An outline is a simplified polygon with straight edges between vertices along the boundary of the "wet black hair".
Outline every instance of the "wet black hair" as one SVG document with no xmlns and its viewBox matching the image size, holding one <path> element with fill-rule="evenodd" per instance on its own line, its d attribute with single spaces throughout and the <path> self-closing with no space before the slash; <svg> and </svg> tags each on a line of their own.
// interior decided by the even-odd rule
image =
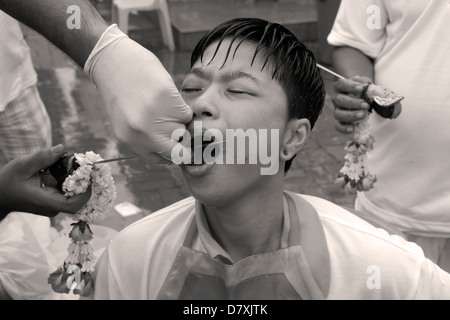
<svg viewBox="0 0 450 320">
<path fill-rule="evenodd" d="M 305 45 L 301 43 L 291 31 L 279 24 L 256 18 L 237 18 L 225 22 L 217 26 L 204 35 L 193 50 L 191 57 L 191 68 L 199 58 L 201 62 L 205 51 L 211 44 L 218 42 L 211 63 L 224 39 L 231 39 L 224 63 L 225 64 L 231 52 L 232 44 L 237 43 L 231 58 L 234 59 L 237 50 L 243 41 L 255 42 L 256 46 L 251 65 L 258 54 L 264 60 L 262 69 L 267 68 L 268 72 L 272 73 L 272 77 L 284 88 L 288 101 L 288 110 L 289 118 L 307 118 L 313 128 L 316 121 L 322 110 L 325 99 L 325 90 L 322 76 L 316 64 L 316 60 L 313 54 Z M 289 169 L 295 156 L 286 162 L 284 170 L 285 174 Z"/>
</svg>

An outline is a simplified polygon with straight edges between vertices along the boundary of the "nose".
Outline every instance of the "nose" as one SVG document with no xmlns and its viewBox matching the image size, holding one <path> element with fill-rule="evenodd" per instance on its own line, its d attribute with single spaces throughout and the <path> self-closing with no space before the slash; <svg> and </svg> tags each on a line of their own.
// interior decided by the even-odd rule
<svg viewBox="0 0 450 320">
<path fill-rule="evenodd" d="M 217 100 L 219 94 L 214 92 L 214 87 L 210 87 L 206 89 L 189 104 L 194 114 L 194 118 L 200 119 L 204 119 L 209 118 L 213 119 L 217 118 L 219 114 L 219 110 L 217 106 L 218 101 Z"/>
</svg>

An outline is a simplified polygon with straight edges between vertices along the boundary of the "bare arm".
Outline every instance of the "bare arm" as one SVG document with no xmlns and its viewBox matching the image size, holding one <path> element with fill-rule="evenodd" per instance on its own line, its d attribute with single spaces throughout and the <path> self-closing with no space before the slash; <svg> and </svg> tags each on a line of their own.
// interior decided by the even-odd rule
<svg viewBox="0 0 450 320">
<path fill-rule="evenodd" d="M 96 86 L 101 96 L 117 139 L 150 163 L 164 164 L 171 163 L 171 151 L 178 142 L 171 140 L 173 130 L 186 128 L 186 124 L 192 120 L 193 113 L 182 98 L 172 78 L 157 57 L 144 47 L 121 32 L 117 26 L 109 27 L 95 8 L 86 0 L 0 0 L 0 9 L 41 34 L 76 62 L 85 71 Z M 71 11 L 67 12 L 68 6 L 78 6 L 80 14 L 80 29 L 68 29 L 67 21 L 72 15 Z"/>
<path fill-rule="evenodd" d="M 337 130 L 343 133 L 349 133 L 353 132 L 355 122 L 359 121 L 366 117 L 370 105 L 360 97 L 363 89 L 362 83 L 373 82 L 374 74 L 372 59 L 368 57 L 358 50 L 350 47 L 336 47 L 333 52 L 332 57 L 332 63 L 335 71 L 346 78 L 337 80 L 334 87 L 336 95 L 333 99 L 334 111 L 334 116 L 337 121 L 335 126 Z"/>
<path fill-rule="evenodd" d="M 351 78 L 355 76 L 364 76 L 369 78 L 373 80 L 374 76 L 373 65 L 373 60 L 364 54 L 360 51 L 354 48 L 348 47 L 337 47 L 333 50 L 332 59 L 332 63 L 334 68 L 336 72 L 342 75 L 347 78 Z"/>
<path fill-rule="evenodd" d="M 108 26 L 96 9 L 86 0 L 0 0 L 0 9 L 19 21 L 25 24 L 41 34 L 76 62 L 79 66 L 83 68 L 87 58 L 102 34 Z M 72 5 L 77 5 L 80 9 L 80 16 L 81 20 L 80 29 L 69 29 L 67 26 L 67 20 L 72 13 L 67 13 L 67 8 Z"/>
</svg>

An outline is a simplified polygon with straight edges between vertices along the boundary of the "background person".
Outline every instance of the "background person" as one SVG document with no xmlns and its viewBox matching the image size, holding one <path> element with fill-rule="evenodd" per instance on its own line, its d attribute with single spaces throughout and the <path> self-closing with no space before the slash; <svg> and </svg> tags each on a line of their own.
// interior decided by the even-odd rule
<svg viewBox="0 0 450 320">
<path fill-rule="evenodd" d="M 52 0 L 0 0 L 0 9 L 41 34 L 75 61 L 90 77 L 98 89 L 106 108 L 116 138 L 131 150 L 149 162 L 159 164 L 171 163 L 170 155 L 172 148 L 178 143 L 170 139 L 173 131 L 178 128 L 185 128 L 185 124 L 192 119 L 192 111 L 182 99 L 170 75 L 155 55 L 124 34 L 117 34 L 112 30 L 88 0 L 61 0 L 56 2 Z M 70 6 L 78 6 L 81 18 L 80 29 L 67 29 L 68 14 L 66 9 Z"/>
<path fill-rule="evenodd" d="M 57 190 L 49 188 L 44 191 L 41 187 L 40 177 L 36 172 L 44 167 L 35 167 L 44 164 L 50 165 L 49 160 L 54 162 L 57 158 L 49 152 L 52 141 L 51 122 L 36 85 L 37 77 L 30 54 L 30 50 L 23 36 L 19 22 L 0 10 L 0 180 L 0 227 L 2 231 L 0 235 L 1 250 L 10 251 L 21 239 L 21 235 L 10 232 L 18 228 L 31 234 L 36 234 L 43 238 L 47 235 L 51 224 L 49 217 L 59 213 L 55 209 L 64 208 L 72 212 L 76 208 L 82 208 L 77 201 L 86 197 L 71 200 L 67 202 L 62 194 L 57 195 Z M 3 252 L 1 252 L 0 263 L 3 267 Z M 2 281 L 3 275 L 0 280 L 0 291 L 3 291 Z M 6 270 L 1 271 L 5 274 L 10 273 Z M 7 219 L 3 219 L 13 210 Z M 9 296 L 5 293 L 0 296 Z"/>
<path fill-rule="evenodd" d="M 19 157 L 0 168 L 0 201 L 0 220 L 4 219 L 8 213 L 15 211 L 25 212 L 50 217 L 57 215 L 60 212 L 71 213 L 75 213 L 85 205 L 90 197 L 90 191 L 70 198 L 65 197 L 60 191 L 55 188 L 42 186 L 42 178 L 38 170 L 46 168 L 58 160 L 60 156 L 64 153 L 64 149 L 62 145 L 52 147 L 37 151 L 29 155 Z"/>
<path fill-rule="evenodd" d="M 37 75 L 34 69 L 29 47 L 25 41 L 19 23 L 0 10 L 0 131 L 0 167 L 17 157 L 29 154 L 51 146 L 52 142 L 50 118 L 37 90 Z"/>
<path fill-rule="evenodd" d="M 406 238 L 419 244 L 425 252 L 426 256 L 446 270 L 450 271 L 450 214 L 450 180 L 448 176 L 450 169 L 450 132 L 448 125 L 450 118 L 450 93 L 448 89 L 450 82 L 450 60 L 447 55 L 450 49 L 447 33 L 450 28 L 450 4 L 446 1 L 416 1 L 342 0 L 333 28 L 328 37 L 328 43 L 336 47 L 333 54 L 333 65 L 336 71 L 347 78 L 358 77 L 351 80 L 338 80 L 335 86 L 337 94 L 334 100 L 336 128 L 343 133 L 351 133 L 353 124 L 367 116 L 368 104 L 359 98 L 362 88 L 361 82 L 371 81 L 406 97 L 402 102 L 402 112 L 396 120 L 385 119 L 374 113 L 369 116 L 370 130 L 375 139 L 374 149 L 369 153 L 368 166 L 377 177 L 376 187 L 366 192 L 358 192 L 355 208 L 363 214 L 381 220 L 402 232 Z"/>
<path fill-rule="evenodd" d="M 143 158 L 153 163 L 169 163 L 171 149 L 177 143 L 170 140 L 171 132 L 177 128 L 185 128 L 185 124 L 192 118 L 192 112 L 182 99 L 172 79 L 155 55 L 124 35 L 116 38 L 100 15 L 88 1 L 80 0 L 64 0 L 55 2 L 51 0 L 23 1 L 0 0 L 0 9 L 17 20 L 27 25 L 44 36 L 75 61 L 91 78 L 100 92 L 117 139 Z M 53 256 L 47 249 L 51 243 L 48 232 L 32 233 L 34 229 L 49 229 L 48 219 L 41 225 L 33 224 L 33 230 L 27 229 L 30 224 L 10 222 L 17 214 L 9 213 L 0 225 L 2 229 L 0 260 L 2 275 L 0 280 L 7 295 L 15 299 L 39 298 L 48 297 L 50 287 L 47 283 L 47 275 L 42 275 L 55 268 L 52 264 Z M 67 8 L 72 5 L 79 6 L 82 20 L 80 29 L 67 29 Z M 26 215 L 26 219 L 37 219 L 44 218 L 37 215 Z M 45 210 L 33 204 L 28 210 Z M 43 125 L 39 129 L 44 129 L 44 121 L 37 120 L 34 124 Z M 6 168 L 13 171 L 16 168 L 12 165 Z M 17 66 L 13 71 L 21 71 Z M 15 228 L 6 228 L 6 224 Z M 14 171 L 6 174 L 14 175 Z M 24 204 L 16 203 L 16 207 Z M 11 48 L 18 49 L 18 45 Z M 9 257 L 16 256 L 14 260 Z"/>
<path fill-rule="evenodd" d="M 49 266 L 59 261 L 53 257 L 58 252 L 64 252 L 64 247 L 58 244 L 64 241 L 66 237 L 58 238 L 56 234 L 51 232 L 50 223 L 47 217 L 51 217 L 61 212 L 75 213 L 87 203 L 90 197 L 90 191 L 73 197 L 67 198 L 55 188 L 42 186 L 42 177 L 38 171 L 54 163 L 64 152 L 62 145 L 52 147 L 37 151 L 29 155 L 19 157 L 0 168 L 0 300 L 9 299 L 56 299 L 58 296 L 52 292 L 46 281 Z"/>
</svg>

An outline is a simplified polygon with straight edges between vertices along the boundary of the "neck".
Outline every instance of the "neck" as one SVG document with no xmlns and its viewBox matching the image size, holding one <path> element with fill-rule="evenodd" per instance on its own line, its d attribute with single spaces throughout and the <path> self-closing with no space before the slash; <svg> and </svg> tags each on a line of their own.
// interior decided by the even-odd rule
<svg viewBox="0 0 450 320">
<path fill-rule="evenodd" d="M 262 186 L 229 202 L 226 206 L 212 207 L 205 206 L 204 209 L 213 238 L 229 253 L 233 261 L 238 261 L 248 256 L 276 250 L 280 248 L 280 241 L 283 223 L 283 198 L 282 185 L 278 186 L 272 185 L 271 189 Z"/>
</svg>

